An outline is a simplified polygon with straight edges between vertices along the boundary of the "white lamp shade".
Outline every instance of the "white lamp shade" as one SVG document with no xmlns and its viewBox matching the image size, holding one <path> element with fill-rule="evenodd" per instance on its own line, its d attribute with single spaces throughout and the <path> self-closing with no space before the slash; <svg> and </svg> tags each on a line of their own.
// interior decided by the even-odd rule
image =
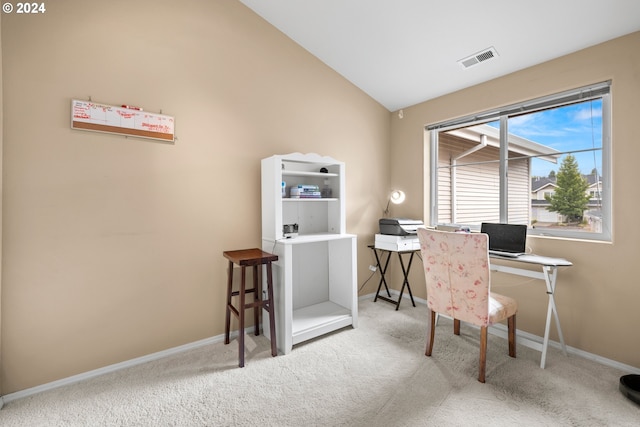
<svg viewBox="0 0 640 427">
<path fill-rule="evenodd" d="M 400 190 L 393 190 L 391 193 L 390 197 L 390 201 L 395 204 L 400 204 L 404 202 L 405 198 L 406 197 L 404 192 Z"/>
</svg>

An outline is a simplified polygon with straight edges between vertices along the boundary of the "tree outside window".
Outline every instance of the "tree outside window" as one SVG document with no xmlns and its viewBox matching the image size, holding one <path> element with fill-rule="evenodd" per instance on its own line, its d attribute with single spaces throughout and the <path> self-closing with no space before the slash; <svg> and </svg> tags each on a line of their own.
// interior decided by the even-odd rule
<svg viewBox="0 0 640 427">
<path fill-rule="evenodd" d="M 550 204 L 547 210 L 563 215 L 568 223 L 581 223 L 589 202 L 589 197 L 587 191 L 589 185 L 580 172 L 575 156 L 568 154 L 564 159 L 556 176 L 556 183 L 557 187 L 552 195 L 545 195 L 545 198 Z"/>
</svg>

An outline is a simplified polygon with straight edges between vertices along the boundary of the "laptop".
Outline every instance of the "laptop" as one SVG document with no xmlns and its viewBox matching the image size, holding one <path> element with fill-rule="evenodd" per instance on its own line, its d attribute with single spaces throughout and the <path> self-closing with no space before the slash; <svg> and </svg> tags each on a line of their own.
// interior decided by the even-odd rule
<svg viewBox="0 0 640 427">
<path fill-rule="evenodd" d="M 489 254 L 510 257 L 517 257 L 526 253 L 526 243 L 527 225 L 494 223 L 481 223 L 481 232 L 488 234 L 489 248 Z"/>
</svg>

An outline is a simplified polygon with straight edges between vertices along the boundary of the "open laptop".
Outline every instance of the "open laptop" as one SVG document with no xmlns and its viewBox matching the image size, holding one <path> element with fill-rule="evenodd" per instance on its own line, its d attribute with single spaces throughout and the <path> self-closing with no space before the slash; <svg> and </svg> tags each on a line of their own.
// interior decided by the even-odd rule
<svg viewBox="0 0 640 427">
<path fill-rule="evenodd" d="M 514 224 L 490 223 L 481 223 L 481 232 L 488 234 L 489 248 L 489 253 L 495 255 L 510 257 L 517 257 L 526 253 L 526 242 L 527 226 Z"/>
</svg>

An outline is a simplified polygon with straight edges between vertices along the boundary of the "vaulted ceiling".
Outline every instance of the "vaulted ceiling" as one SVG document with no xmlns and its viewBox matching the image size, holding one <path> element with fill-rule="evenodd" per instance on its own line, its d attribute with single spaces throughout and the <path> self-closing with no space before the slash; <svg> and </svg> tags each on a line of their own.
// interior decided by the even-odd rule
<svg viewBox="0 0 640 427">
<path fill-rule="evenodd" d="M 592 46 L 611 39 L 640 30 L 640 0 L 539 0 L 533 1 L 489 0 L 239 0 L 389 110 L 394 111 Z M 467 67 L 461 62 L 477 64 Z"/>
</svg>

